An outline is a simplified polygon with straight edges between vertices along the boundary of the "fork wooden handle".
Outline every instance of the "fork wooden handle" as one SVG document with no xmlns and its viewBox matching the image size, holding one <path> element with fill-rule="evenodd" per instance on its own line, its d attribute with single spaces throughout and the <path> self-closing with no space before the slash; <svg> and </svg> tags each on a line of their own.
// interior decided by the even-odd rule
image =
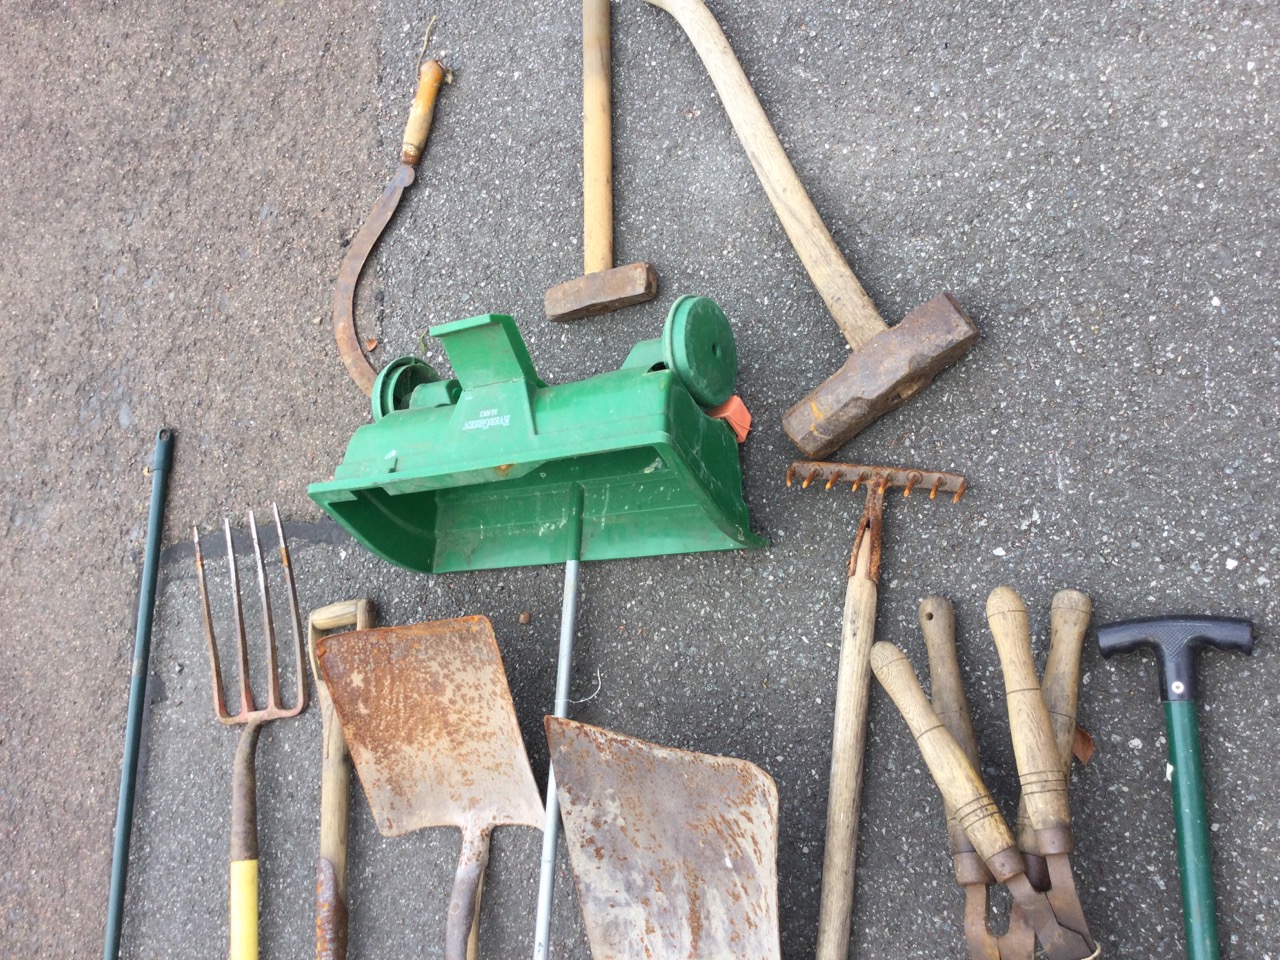
<svg viewBox="0 0 1280 960">
<path fill-rule="evenodd" d="M 230 960 L 258 960 L 258 843 L 256 817 L 256 786 L 255 753 L 261 726 L 259 722 L 250 722 L 245 727 L 239 739 L 234 760 L 232 782 L 232 814 L 229 877 L 229 914 Z"/>
</svg>

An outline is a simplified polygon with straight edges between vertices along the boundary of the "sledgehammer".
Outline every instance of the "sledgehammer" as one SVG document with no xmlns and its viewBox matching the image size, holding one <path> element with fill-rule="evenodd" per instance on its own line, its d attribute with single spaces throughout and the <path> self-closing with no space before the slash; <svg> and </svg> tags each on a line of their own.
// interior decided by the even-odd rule
<svg viewBox="0 0 1280 960">
<path fill-rule="evenodd" d="M 1165 709 L 1187 947 L 1187 960 L 1218 960 L 1219 953 L 1212 885 L 1208 829 L 1196 707 L 1196 657 L 1201 647 L 1252 654 L 1253 647 L 1252 623 L 1248 620 L 1206 617 L 1161 617 L 1130 620 L 1098 627 L 1098 646 L 1104 658 L 1145 648 L 1154 651 L 1159 669 L 1161 694 Z"/>
<path fill-rule="evenodd" d="M 893 327 L 888 326 L 843 257 L 804 188 L 720 26 L 702 0 L 646 0 L 671 14 L 684 30 L 705 65 L 736 133 L 781 223 L 812 282 L 853 351 L 840 369 L 784 414 L 783 429 L 808 459 L 822 460 L 886 412 L 898 408 L 930 384 L 937 375 L 963 357 L 978 338 L 978 331 L 950 293 L 941 293 L 911 311 Z"/>
<path fill-rule="evenodd" d="M 656 296 L 658 280 L 655 267 L 646 261 L 614 266 L 611 125 L 611 67 L 610 0 L 583 0 L 584 158 L 584 275 L 551 288 L 544 296 L 544 312 L 551 321 L 570 322 L 650 300 Z"/>
</svg>

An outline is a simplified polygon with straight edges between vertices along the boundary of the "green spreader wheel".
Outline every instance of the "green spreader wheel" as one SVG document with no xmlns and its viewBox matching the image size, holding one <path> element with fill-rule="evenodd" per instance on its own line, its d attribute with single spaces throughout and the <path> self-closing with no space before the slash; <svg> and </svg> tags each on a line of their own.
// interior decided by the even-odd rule
<svg viewBox="0 0 1280 960">
<path fill-rule="evenodd" d="M 666 321 L 663 334 L 663 351 L 666 364 L 678 377 L 696 401 L 704 407 L 710 408 L 724 403 L 732 396 L 737 376 L 737 354 L 733 333 L 724 311 L 712 300 L 706 297 L 682 296 L 673 304 Z"/>
<path fill-rule="evenodd" d="M 414 389 L 422 384 L 439 381 L 440 377 L 432 367 L 423 361 L 411 356 L 394 359 L 378 373 L 371 395 L 372 412 L 375 422 L 393 411 L 407 408 Z"/>
</svg>

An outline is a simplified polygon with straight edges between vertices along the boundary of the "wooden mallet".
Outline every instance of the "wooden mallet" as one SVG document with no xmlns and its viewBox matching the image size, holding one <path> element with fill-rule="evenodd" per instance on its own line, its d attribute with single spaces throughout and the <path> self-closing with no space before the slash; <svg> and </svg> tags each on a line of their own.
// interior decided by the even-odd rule
<svg viewBox="0 0 1280 960">
<path fill-rule="evenodd" d="M 614 267 L 611 132 L 610 0 L 583 0 L 584 228 L 584 275 L 551 288 L 544 296 L 544 311 L 549 320 L 564 322 L 573 321 L 654 299 L 657 292 L 657 273 L 652 263 L 640 262 Z"/>
</svg>

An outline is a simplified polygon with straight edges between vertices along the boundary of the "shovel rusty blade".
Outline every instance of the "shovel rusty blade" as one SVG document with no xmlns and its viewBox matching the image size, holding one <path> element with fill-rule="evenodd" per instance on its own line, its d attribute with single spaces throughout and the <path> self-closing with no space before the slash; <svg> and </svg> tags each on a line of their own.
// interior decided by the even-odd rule
<svg viewBox="0 0 1280 960">
<path fill-rule="evenodd" d="M 396 837 L 426 827 L 515 824 L 541 827 L 542 806 L 520 734 L 499 650 L 488 618 L 472 617 L 352 632 L 324 638 L 317 647 L 321 668 L 342 724 L 347 744 L 381 834 Z"/>
<path fill-rule="evenodd" d="M 775 960 L 780 957 L 777 902 L 777 792 L 771 777 L 746 761 L 672 749 L 569 720 L 546 717 L 545 722 L 571 863 L 592 955 L 617 960 L 688 960 L 729 957 Z"/>
</svg>

